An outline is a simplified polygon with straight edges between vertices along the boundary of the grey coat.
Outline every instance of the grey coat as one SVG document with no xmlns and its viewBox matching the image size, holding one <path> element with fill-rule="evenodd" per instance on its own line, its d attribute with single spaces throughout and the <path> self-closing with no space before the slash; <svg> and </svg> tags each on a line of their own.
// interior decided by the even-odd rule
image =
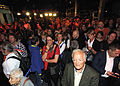
<svg viewBox="0 0 120 86">
<path fill-rule="evenodd" d="M 23 77 L 20 82 L 19 86 L 34 86 L 34 85 L 31 80 L 27 80 L 25 84 L 24 85 L 24 81 L 28 78 L 27 77 Z"/>
</svg>

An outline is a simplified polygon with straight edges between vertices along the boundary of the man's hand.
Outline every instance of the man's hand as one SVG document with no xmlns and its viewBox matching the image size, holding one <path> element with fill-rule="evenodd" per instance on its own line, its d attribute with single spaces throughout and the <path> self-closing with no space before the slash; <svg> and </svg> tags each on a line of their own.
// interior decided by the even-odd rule
<svg viewBox="0 0 120 86">
<path fill-rule="evenodd" d="M 107 75 L 117 78 L 120 78 L 118 77 L 117 76 L 117 75 L 120 76 L 120 74 L 111 72 L 109 71 L 107 71 Z"/>
<path fill-rule="evenodd" d="M 92 47 L 88 46 L 88 50 L 92 50 Z"/>
</svg>

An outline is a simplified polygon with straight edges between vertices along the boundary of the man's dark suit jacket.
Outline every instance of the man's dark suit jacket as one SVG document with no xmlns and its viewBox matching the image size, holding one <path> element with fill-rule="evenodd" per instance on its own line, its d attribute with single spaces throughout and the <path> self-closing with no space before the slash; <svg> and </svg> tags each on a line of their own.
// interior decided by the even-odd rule
<svg viewBox="0 0 120 86">
<path fill-rule="evenodd" d="M 99 78 L 99 73 L 94 70 L 94 69 L 87 65 L 86 65 L 84 70 L 83 73 L 83 74 L 80 81 L 79 86 L 98 86 Z M 62 80 L 62 86 L 74 86 L 74 67 L 72 63 L 68 64 L 66 66 Z"/>
<path fill-rule="evenodd" d="M 101 74 L 105 74 L 106 71 L 105 70 L 106 61 L 107 53 L 105 50 L 104 52 L 100 52 L 95 56 L 92 66 Z M 114 61 L 113 69 L 112 72 L 116 72 L 119 73 L 118 66 L 119 58 L 115 58 Z"/>
</svg>

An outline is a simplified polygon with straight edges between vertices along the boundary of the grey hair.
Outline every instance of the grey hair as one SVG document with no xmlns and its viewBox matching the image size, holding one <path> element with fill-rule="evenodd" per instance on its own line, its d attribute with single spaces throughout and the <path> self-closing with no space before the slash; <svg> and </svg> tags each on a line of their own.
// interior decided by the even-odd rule
<svg viewBox="0 0 120 86">
<path fill-rule="evenodd" d="M 16 78 L 22 78 L 23 76 L 23 71 L 19 68 L 15 69 L 13 69 L 10 74 L 11 75 Z"/>
<path fill-rule="evenodd" d="M 2 45 L 2 49 L 7 50 L 9 52 L 13 52 L 14 48 L 13 47 L 10 43 L 6 42 Z"/>
<path fill-rule="evenodd" d="M 72 53 L 72 58 L 73 56 L 76 52 L 82 52 L 83 54 L 84 59 L 88 58 L 87 57 L 87 55 L 80 49 L 74 49 Z"/>
<path fill-rule="evenodd" d="M 71 42 L 70 49 L 72 50 L 80 48 L 79 47 L 78 41 L 76 40 L 72 40 Z"/>
</svg>

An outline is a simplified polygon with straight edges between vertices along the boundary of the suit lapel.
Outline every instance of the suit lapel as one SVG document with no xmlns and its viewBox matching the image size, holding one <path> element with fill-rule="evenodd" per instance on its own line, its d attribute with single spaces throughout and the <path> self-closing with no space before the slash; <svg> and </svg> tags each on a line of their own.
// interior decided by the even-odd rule
<svg viewBox="0 0 120 86">
<path fill-rule="evenodd" d="M 87 86 L 85 85 L 87 80 L 88 80 L 89 76 L 89 71 L 87 65 L 86 65 L 84 70 L 83 73 L 83 74 L 80 81 L 79 86 Z"/>
<path fill-rule="evenodd" d="M 70 71 L 69 69 L 71 78 L 70 83 L 71 83 L 70 86 L 74 86 L 74 67 L 72 67 Z M 72 66 L 73 66 L 73 65 L 72 64 Z"/>
</svg>

